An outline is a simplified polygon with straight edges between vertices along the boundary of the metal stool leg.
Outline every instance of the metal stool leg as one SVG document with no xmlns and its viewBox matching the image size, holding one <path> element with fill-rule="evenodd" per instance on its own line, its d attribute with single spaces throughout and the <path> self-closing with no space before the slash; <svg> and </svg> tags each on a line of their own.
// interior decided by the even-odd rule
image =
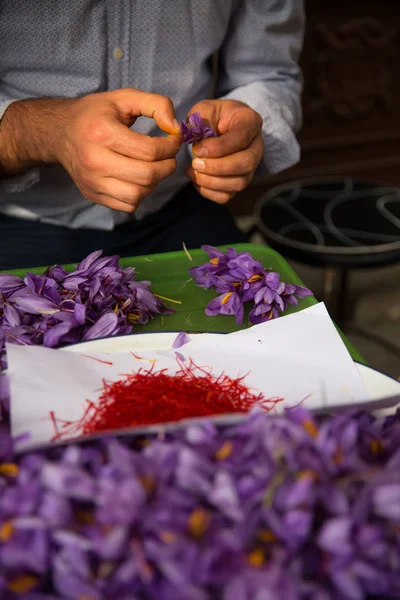
<svg viewBox="0 0 400 600">
<path fill-rule="evenodd" d="M 337 291 L 337 269 L 334 267 L 327 267 L 323 273 L 323 289 L 322 300 L 325 304 L 329 312 L 334 319 L 336 319 L 337 307 L 337 301 L 336 297 Z"/>
<path fill-rule="evenodd" d="M 347 270 L 341 270 L 339 278 L 339 292 L 337 298 L 337 319 L 339 327 L 344 327 L 350 318 L 349 293 L 348 282 L 349 284 L 349 274 Z"/>
<path fill-rule="evenodd" d="M 343 269 L 339 269 L 335 267 L 329 267 L 324 270 L 323 279 L 323 299 L 332 317 L 340 328 L 344 328 L 345 325 L 349 318 L 350 308 L 348 304 L 349 298 L 348 288 L 349 272 Z"/>
</svg>

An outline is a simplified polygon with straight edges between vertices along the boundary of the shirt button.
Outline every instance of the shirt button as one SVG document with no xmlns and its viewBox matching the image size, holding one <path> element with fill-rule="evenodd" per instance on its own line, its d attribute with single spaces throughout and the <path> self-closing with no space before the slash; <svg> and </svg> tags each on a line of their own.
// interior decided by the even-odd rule
<svg viewBox="0 0 400 600">
<path fill-rule="evenodd" d="M 120 60 L 123 58 L 124 54 L 122 49 L 120 48 L 115 48 L 113 52 L 113 55 L 116 60 Z"/>
</svg>

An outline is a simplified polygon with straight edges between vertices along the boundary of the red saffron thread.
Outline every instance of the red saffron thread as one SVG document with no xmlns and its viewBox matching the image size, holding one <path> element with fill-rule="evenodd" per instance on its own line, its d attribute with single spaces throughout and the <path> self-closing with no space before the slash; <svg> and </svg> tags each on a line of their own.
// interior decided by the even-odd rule
<svg viewBox="0 0 400 600">
<path fill-rule="evenodd" d="M 113 364 L 113 362 L 103 360 L 93 356 L 89 355 L 81 354 L 82 357 L 85 357 L 96 361 L 100 363 L 112 366 Z"/>
<path fill-rule="evenodd" d="M 63 439 L 113 430 L 172 422 L 195 417 L 207 417 L 231 413 L 245 413 L 257 404 L 268 412 L 274 408 L 283 398 L 266 398 L 263 394 L 251 392 L 244 383 L 245 376 L 234 379 L 224 374 L 217 376 L 191 362 L 187 365 L 180 363 L 181 368 L 175 375 L 169 375 L 166 370 L 154 371 L 154 364 L 148 369 L 141 369 L 137 372 L 124 375 L 123 379 L 113 382 L 103 381 L 103 388 L 97 402 L 86 400 L 86 406 L 82 417 L 74 423 L 57 420 L 53 412 L 50 416 L 54 427 L 54 435 L 51 441 L 59 441 Z"/>
</svg>

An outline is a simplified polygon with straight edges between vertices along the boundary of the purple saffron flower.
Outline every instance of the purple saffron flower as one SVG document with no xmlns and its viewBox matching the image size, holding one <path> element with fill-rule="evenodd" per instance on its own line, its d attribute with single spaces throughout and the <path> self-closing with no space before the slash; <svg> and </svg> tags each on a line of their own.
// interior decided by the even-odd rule
<svg viewBox="0 0 400 600">
<path fill-rule="evenodd" d="M 124 269 L 118 264 L 118 256 L 103 257 L 100 250 L 90 255 L 80 263 L 74 272 L 68 273 L 61 267 L 57 266 L 47 269 L 42 276 L 27 272 L 25 279 L 9 275 L 0 275 L 0 370 L 7 367 L 5 348 L 6 341 L 19 344 L 31 344 L 55 347 L 104 336 L 130 333 L 137 323 L 145 324 L 151 318 L 159 314 L 164 315 L 173 312 L 166 308 L 162 301 L 150 292 L 150 282 L 136 282 L 134 267 Z"/>
<path fill-rule="evenodd" d="M 76 324 L 69 322 L 61 322 L 47 330 L 44 334 L 43 339 L 43 345 L 47 347 L 54 348 L 60 345 L 62 338 L 73 329 L 76 327 Z"/>
<path fill-rule="evenodd" d="M 304 287 L 286 283 L 283 290 L 281 294 L 284 306 L 284 310 L 290 305 L 298 306 L 298 298 L 304 298 L 308 296 L 312 296 L 312 291 Z"/>
<path fill-rule="evenodd" d="M 12 294 L 16 292 L 20 289 L 24 287 L 24 283 L 22 279 L 16 276 L 12 275 L 4 274 L 0 274 L 0 295 L 4 296 L 6 299 Z"/>
<path fill-rule="evenodd" d="M 100 318 L 96 323 L 87 330 L 82 339 L 85 341 L 93 339 L 105 337 L 113 335 L 119 331 L 118 323 L 118 319 L 116 313 L 107 313 Z"/>
<path fill-rule="evenodd" d="M 4 305 L 3 312 L 4 319 L 2 325 L 4 327 L 10 328 L 17 327 L 21 325 L 21 315 L 13 305 L 5 303 Z"/>
<path fill-rule="evenodd" d="M 166 431 L 164 437 L 124 435 L 119 440 L 110 437 L 14 455 L 9 431 L 0 429 L 0 596 L 36 600 L 76 598 L 162 598 L 166 600 L 205 600 L 210 596 L 227 600 L 246 600 L 250 598 L 309 600 L 396 598 L 400 596 L 399 500 L 398 454 L 400 449 L 399 415 L 378 419 L 366 413 L 349 413 L 315 418 L 301 406 L 277 416 L 256 409 L 240 424 L 224 426 L 202 421 L 183 429 Z M 342 452 L 347 455 L 344 469 L 335 468 L 335 462 L 343 463 Z"/>
<path fill-rule="evenodd" d="M 23 290 L 15 293 L 9 298 L 9 301 L 14 307 L 22 312 L 34 315 L 41 314 L 47 315 L 56 313 L 60 310 L 57 304 L 35 293 L 33 293 L 27 290 Z"/>
<path fill-rule="evenodd" d="M 353 545 L 351 541 L 351 534 L 354 523 L 349 517 L 338 517 L 327 521 L 323 526 L 318 537 L 318 544 L 323 550 L 342 556 L 348 556 L 352 554 L 353 550 Z"/>
<path fill-rule="evenodd" d="M 200 113 L 193 113 L 187 117 L 187 122 L 183 121 L 181 123 L 180 132 L 183 137 L 183 144 L 194 144 L 199 142 L 210 137 L 216 137 L 215 131 L 209 126 L 204 124 Z"/>
<path fill-rule="evenodd" d="M 232 315 L 236 315 L 236 321 L 239 326 L 243 322 L 244 310 L 243 302 L 239 294 L 235 292 L 229 292 L 216 298 L 209 303 L 206 308 L 206 314 L 209 316 L 214 316 L 218 314 Z"/>
<path fill-rule="evenodd" d="M 242 304 L 254 300 L 254 306 L 250 312 L 250 323 L 255 324 L 279 317 L 289 306 L 298 304 L 298 298 L 303 298 L 312 294 L 307 288 L 282 282 L 278 273 L 266 270 L 259 261 L 255 260 L 248 251 L 237 254 L 233 249 L 228 249 L 225 253 L 218 249 L 211 246 L 202 246 L 211 259 L 208 263 L 189 269 L 189 273 L 192 275 L 198 285 L 206 289 L 213 289 L 222 296 L 206 307 L 206 314 L 212 315 L 219 314 L 237 314 L 230 304 L 228 309 L 220 310 L 220 300 L 231 292 L 235 294 L 234 298 L 240 297 Z"/>
<path fill-rule="evenodd" d="M 388 483 L 388 484 L 377 487 L 373 494 L 373 506 L 376 514 L 394 521 L 400 523 L 400 483 Z"/>
<path fill-rule="evenodd" d="M 253 324 L 258 324 L 279 317 L 280 315 L 278 308 L 272 304 L 266 304 L 264 301 L 259 304 L 255 305 L 249 314 L 249 322 Z"/>
</svg>

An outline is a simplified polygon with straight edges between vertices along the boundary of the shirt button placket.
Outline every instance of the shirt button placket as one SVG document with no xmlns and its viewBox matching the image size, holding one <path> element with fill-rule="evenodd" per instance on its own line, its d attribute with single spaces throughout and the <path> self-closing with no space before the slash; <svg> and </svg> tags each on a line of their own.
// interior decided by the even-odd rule
<svg viewBox="0 0 400 600">
<path fill-rule="evenodd" d="M 107 0 L 108 38 L 108 55 L 109 89 L 118 89 L 127 86 L 129 81 L 129 55 L 130 51 L 129 44 L 131 9 L 131 0 L 123 0 L 116 2 L 113 0 Z"/>
</svg>

